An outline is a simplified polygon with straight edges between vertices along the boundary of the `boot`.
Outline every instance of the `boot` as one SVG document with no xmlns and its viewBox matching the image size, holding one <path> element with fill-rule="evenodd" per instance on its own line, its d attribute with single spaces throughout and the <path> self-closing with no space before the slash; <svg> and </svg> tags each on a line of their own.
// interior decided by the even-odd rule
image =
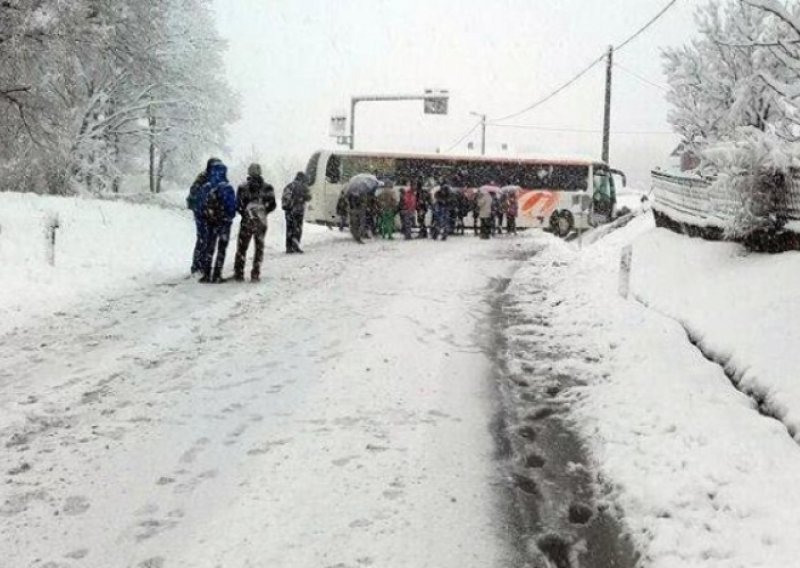
<svg viewBox="0 0 800 568">
<path fill-rule="evenodd" d="M 212 276 L 211 281 L 213 283 L 219 283 L 223 282 L 223 279 L 221 275 L 221 270 L 219 269 L 215 269 Z"/>
</svg>

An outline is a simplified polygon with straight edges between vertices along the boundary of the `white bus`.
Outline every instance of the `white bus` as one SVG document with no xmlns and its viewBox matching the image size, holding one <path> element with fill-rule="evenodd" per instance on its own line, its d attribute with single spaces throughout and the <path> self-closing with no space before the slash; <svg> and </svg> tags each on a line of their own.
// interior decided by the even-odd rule
<svg viewBox="0 0 800 568">
<path fill-rule="evenodd" d="M 313 154 L 308 163 L 306 173 L 312 194 L 307 217 L 310 221 L 329 225 L 337 223 L 336 204 L 342 189 L 351 177 L 359 173 L 369 173 L 395 181 L 433 180 L 461 189 L 474 189 L 488 184 L 519 186 L 519 212 L 517 220 L 517 227 L 548 228 L 560 236 L 566 236 L 574 229 L 583 230 L 611 220 L 616 199 L 615 175 L 621 177 L 624 186 L 626 177 L 620 171 L 611 169 L 603 162 L 584 159 L 509 158 L 448 156 L 439 154 L 413 154 L 345 151 L 320 151 Z"/>
</svg>

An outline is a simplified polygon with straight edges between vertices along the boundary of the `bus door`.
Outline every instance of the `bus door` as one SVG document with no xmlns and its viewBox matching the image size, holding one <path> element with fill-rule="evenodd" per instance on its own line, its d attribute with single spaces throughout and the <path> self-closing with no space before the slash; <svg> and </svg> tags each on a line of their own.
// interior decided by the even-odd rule
<svg viewBox="0 0 800 568">
<path fill-rule="evenodd" d="M 616 199 L 616 191 L 613 177 L 608 169 L 595 167 L 593 172 L 592 205 L 590 220 L 590 225 L 597 226 L 612 220 L 614 207 Z"/>
</svg>

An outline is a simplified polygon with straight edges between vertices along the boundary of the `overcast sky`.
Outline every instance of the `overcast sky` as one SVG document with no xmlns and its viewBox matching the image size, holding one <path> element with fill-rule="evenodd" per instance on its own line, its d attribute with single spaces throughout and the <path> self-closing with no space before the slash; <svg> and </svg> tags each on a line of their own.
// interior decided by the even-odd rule
<svg viewBox="0 0 800 568">
<path fill-rule="evenodd" d="M 664 7 L 667 0 L 214 0 L 221 34 L 229 43 L 226 72 L 242 98 L 242 120 L 232 128 L 233 162 L 246 160 L 254 151 L 265 159 L 288 158 L 303 165 L 314 150 L 336 145 L 328 135 L 330 115 L 335 111 L 348 109 L 351 95 L 416 93 L 428 88 L 449 89 L 451 96 L 449 116 L 424 116 L 421 102 L 389 103 L 363 103 L 357 108 L 356 149 L 414 151 L 446 150 L 478 120 L 468 114 L 474 110 L 496 118 L 520 110 L 555 88 L 600 55 L 611 44 L 618 44 Z M 605 69 L 600 65 L 560 96 L 534 111 L 508 122 L 518 125 L 596 132 L 561 132 L 490 127 L 487 136 L 487 154 L 501 154 L 504 142 L 514 154 L 600 155 Z M 614 73 L 611 164 L 627 171 L 638 186 L 646 185 L 649 169 L 664 162 L 678 139 L 669 133 L 663 90 L 617 68 Z M 660 21 L 615 57 L 617 64 L 653 83 L 664 85 L 659 54 L 661 47 L 685 43 L 696 33 L 692 15 L 696 0 L 680 0 Z M 453 151 L 465 154 L 469 140 L 479 149 L 480 129 Z"/>
</svg>

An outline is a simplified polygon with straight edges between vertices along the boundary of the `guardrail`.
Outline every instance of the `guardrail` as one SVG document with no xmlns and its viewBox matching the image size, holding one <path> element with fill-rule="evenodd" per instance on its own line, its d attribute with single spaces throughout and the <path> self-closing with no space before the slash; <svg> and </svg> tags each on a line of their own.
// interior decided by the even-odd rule
<svg viewBox="0 0 800 568">
<path fill-rule="evenodd" d="M 656 170 L 651 172 L 652 187 L 654 195 L 653 207 L 657 225 L 687 234 L 713 240 L 719 240 L 730 234 L 734 224 L 745 208 L 743 198 L 727 184 L 716 184 L 713 179 L 687 174 L 677 174 Z M 773 228 L 757 231 L 756 239 L 773 241 L 780 232 L 779 240 L 786 243 L 778 245 L 770 244 L 765 248 L 782 250 L 800 248 L 800 171 L 793 172 L 785 191 L 777 192 L 770 191 L 759 206 L 759 216 L 770 220 Z M 793 233 L 788 237 L 784 236 L 786 232 Z M 749 244 L 752 239 L 744 238 Z"/>
</svg>

